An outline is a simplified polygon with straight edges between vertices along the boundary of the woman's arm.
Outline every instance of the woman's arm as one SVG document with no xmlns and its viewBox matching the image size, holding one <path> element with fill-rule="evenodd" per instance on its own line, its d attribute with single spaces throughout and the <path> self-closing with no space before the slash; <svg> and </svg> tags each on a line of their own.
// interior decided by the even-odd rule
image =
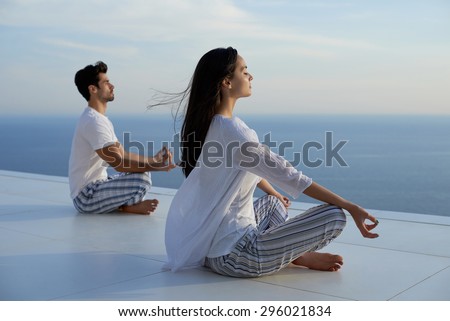
<svg viewBox="0 0 450 321">
<path fill-rule="evenodd" d="M 286 208 L 289 207 L 290 203 L 290 199 L 285 196 L 284 196 L 275 190 L 273 187 L 267 180 L 263 179 L 258 183 L 257 187 L 261 189 L 261 190 L 269 195 L 272 195 L 278 198 L 283 204 Z"/>
<path fill-rule="evenodd" d="M 368 238 L 376 238 L 379 234 L 369 232 L 378 225 L 378 220 L 361 207 L 348 201 L 316 183 L 293 167 L 282 157 L 270 151 L 268 147 L 256 142 L 248 142 L 241 145 L 240 148 L 235 149 L 234 160 L 239 169 L 247 171 L 274 183 L 284 191 L 296 198 L 302 193 L 320 201 L 338 206 L 346 210 L 350 213 L 362 235 Z M 365 224 L 367 219 L 374 223 L 372 224 Z"/>
<path fill-rule="evenodd" d="M 345 199 L 334 193 L 322 186 L 314 182 L 309 186 L 309 187 L 305 189 L 303 193 L 315 199 L 320 201 L 338 206 L 348 211 L 353 218 L 358 228 L 363 236 L 369 238 L 375 238 L 379 235 L 374 233 L 369 232 L 378 225 L 378 220 L 361 207 Z M 367 219 L 374 223 L 372 224 L 366 224 L 365 221 Z"/>
</svg>

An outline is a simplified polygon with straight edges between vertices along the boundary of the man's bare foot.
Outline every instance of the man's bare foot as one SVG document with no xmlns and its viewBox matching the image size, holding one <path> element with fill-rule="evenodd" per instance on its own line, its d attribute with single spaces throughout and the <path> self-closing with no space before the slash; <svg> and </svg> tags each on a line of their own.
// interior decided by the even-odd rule
<svg viewBox="0 0 450 321">
<path fill-rule="evenodd" d="M 306 267 L 310 269 L 318 270 L 323 271 L 338 271 L 343 264 L 343 258 L 340 256 L 327 253 L 312 252 L 308 252 L 303 255 L 292 262 L 293 264 Z"/>
<path fill-rule="evenodd" d="M 121 206 L 120 210 L 126 213 L 135 214 L 148 215 L 155 211 L 156 208 L 159 202 L 155 199 L 151 200 L 145 200 L 139 203 L 129 206 Z"/>
</svg>

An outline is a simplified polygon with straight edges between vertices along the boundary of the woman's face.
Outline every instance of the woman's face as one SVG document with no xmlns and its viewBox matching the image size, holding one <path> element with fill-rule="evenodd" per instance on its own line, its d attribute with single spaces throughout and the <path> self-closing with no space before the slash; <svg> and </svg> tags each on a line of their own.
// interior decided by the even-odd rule
<svg viewBox="0 0 450 321">
<path fill-rule="evenodd" d="M 238 56 L 236 62 L 236 66 L 235 70 L 231 79 L 229 79 L 229 84 L 230 96 L 237 98 L 243 97 L 247 97 L 251 95 L 251 82 L 253 79 L 252 75 L 248 72 L 246 63 L 244 59 L 239 55 Z"/>
</svg>

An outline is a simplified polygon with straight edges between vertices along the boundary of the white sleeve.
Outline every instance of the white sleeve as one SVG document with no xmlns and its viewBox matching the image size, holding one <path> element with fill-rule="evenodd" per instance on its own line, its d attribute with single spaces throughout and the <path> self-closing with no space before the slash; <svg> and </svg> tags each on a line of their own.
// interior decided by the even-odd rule
<svg viewBox="0 0 450 321">
<path fill-rule="evenodd" d="M 289 162 L 279 155 L 274 153 L 266 146 L 258 142 L 245 142 L 240 145 L 240 147 L 235 149 L 233 155 L 233 164 L 238 168 L 252 173 L 265 179 L 271 183 L 276 185 L 284 191 L 294 198 L 299 197 L 304 190 L 311 185 L 312 179 L 308 177 L 293 167 Z"/>
<path fill-rule="evenodd" d="M 224 144 L 224 151 L 227 163 L 238 169 L 250 172 L 260 177 L 277 186 L 294 198 L 298 198 L 304 190 L 311 185 L 312 179 L 306 176 L 300 171 L 296 169 L 287 161 L 282 157 L 272 152 L 267 146 L 260 143 L 257 136 L 256 132 L 247 127 L 242 121 L 235 121 L 233 122 L 224 122 L 223 127 L 219 128 Z M 230 163 L 230 157 L 232 158 Z"/>
<path fill-rule="evenodd" d="M 92 120 L 92 121 L 87 122 L 84 128 L 83 133 L 84 137 L 95 151 L 113 144 L 117 142 L 117 138 L 111 125 L 106 122 L 96 119 L 96 121 Z"/>
</svg>

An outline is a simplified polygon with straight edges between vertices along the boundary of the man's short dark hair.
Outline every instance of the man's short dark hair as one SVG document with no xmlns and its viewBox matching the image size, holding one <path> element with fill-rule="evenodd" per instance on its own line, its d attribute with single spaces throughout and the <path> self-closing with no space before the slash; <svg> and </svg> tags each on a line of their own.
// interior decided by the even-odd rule
<svg viewBox="0 0 450 321">
<path fill-rule="evenodd" d="M 91 85 L 98 87 L 99 77 L 99 73 L 107 73 L 108 68 L 106 64 L 102 61 L 98 61 L 95 65 L 89 65 L 82 69 L 77 72 L 75 76 L 75 83 L 81 95 L 89 102 L 90 96 L 88 87 Z"/>
</svg>

